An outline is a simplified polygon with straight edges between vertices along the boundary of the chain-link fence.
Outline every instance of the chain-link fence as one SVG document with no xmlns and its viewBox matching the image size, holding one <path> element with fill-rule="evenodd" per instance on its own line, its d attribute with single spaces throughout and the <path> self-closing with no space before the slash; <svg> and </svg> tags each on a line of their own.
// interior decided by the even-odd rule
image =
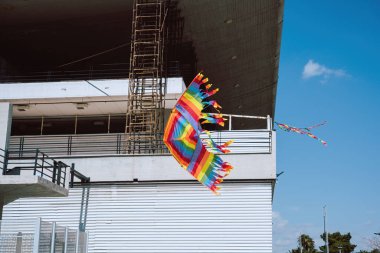
<svg viewBox="0 0 380 253">
<path fill-rule="evenodd" d="M 17 222 L 19 226 L 25 228 L 16 232 L 13 228 L 12 222 L 6 221 L 0 221 L 0 253 L 12 253 L 19 252 L 32 253 L 34 238 L 34 234 L 31 229 L 26 228 L 28 222 L 22 221 Z M 33 222 L 30 223 L 33 224 Z"/>
<path fill-rule="evenodd" d="M 39 220 L 30 221 L 14 220 L 0 221 L 0 253 L 87 253 L 87 243 L 88 237 L 86 232 L 82 232 L 78 230 L 58 225 L 54 222 L 50 222 Z"/>
</svg>

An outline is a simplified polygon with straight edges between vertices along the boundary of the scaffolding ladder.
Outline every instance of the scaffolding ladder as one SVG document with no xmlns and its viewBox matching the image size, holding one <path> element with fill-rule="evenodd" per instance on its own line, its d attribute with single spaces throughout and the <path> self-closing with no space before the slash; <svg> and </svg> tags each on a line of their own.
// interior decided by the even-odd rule
<svg viewBox="0 0 380 253">
<path fill-rule="evenodd" d="M 126 153 L 152 153 L 157 152 L 160 148 L 161 138 L 160 133 L 163 128 L 163 118 L 165 86 L 166 79 L 163 78 L 164 64 L 164 36 L 165 32 L 164 25 L 167 12 L 166 0 L 134 0 L 132 30 L 129 81 L 129 87 L 126 132 Z"/>
</svg>

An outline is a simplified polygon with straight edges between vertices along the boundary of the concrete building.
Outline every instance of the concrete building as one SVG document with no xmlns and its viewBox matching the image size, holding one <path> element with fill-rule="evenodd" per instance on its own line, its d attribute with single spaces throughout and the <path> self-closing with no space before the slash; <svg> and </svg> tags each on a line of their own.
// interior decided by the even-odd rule
<svg viewBox="0 0 380 253">
<path fill-rule="evenodd" d="M 4 1 L 0 10 L 0 166 L 3 172 L 0 178 L 0 196 L 3 221 L 24 221 L 38 218 L 88 232 L 88 252 L 272 252 L 272 205 L 276 175 L 276 135 L 272 128 L 276 96 L 283 10 L 283 2 L 279 0 L 172 1 L 154 0 L 120 1 L 79 1 L 75 4 L 69 1 L 59 0 L 53 6 L 50 1 L 43 0 L 35 2 Z M 181 168 L 162 143 L 162 127 L 173 106 L 197 71 L 201 69 L 220 90 L 216 97 L 230 121 L 225 128 L 213 131 L 212 135 L 219 143 L 234 138 L 230 153 L 222 158 L 235 168 L 222 184 L 221 196 L 216 196 L 195 180 Z M 149 30 L 150 22 L 144 13 L 152 12 L 152 7 L 147 7 L 146 12 L 137 9 L 154 4 L 155 18 L 159 24 L 153 47 L 157 58 L 148 58 L 150 48 L 141 48 L 139 39 L 152 35 L 139 34 L 139 29 Z M 156 108 L 143 110 L 143 114 L 132 108 L 137 97 L 146 103 L 136 92 L 147 87 L 156 90 L 162 98 L 159 105 L 149 101 Z M 8 231 L 16 233 L 30 228 L 14 224 Z M 140 53 L 145 50 L 145 58 L 139 61 Z M 158 71 L 153 74 L 146 74 L 153 68 Z M 147 116 L 148 111 L 160 116 Z M 52 245 L 52 253 L 59 249 Z"/>
</svg>

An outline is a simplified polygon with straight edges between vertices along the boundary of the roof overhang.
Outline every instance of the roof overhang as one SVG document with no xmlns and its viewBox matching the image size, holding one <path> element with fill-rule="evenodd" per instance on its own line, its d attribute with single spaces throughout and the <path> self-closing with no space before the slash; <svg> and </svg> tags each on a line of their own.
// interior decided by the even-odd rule
<svg viewBox="0 0 380 253">
<path fill-rule="evenodd" d="M 220 91 L 215 97 L 223 107 L 223 112 L 228 113 L 267 116 L 274 116 L 277 86 L 283 11 L 283 0 L 179 0 L 178 6 L 184 19 L 184 36 L 186 40 L 192 41 L 197 59 L 197 68 L 205 73 Z M 117 0 L 102 1 L 98 0 L 86 0 L 72 1 L 64 0 L 50 1 L 46 0 L 24 1 L 3 0 L 0 4 L 0 54 L 13 65 L 46 62 L 58 65 L 128 42 L 130 36 L 132 7 L 133 1 Z M 130 57 L 125 55 L 126 60 Z"/>
<path fill-rule="evenodd" d="M 199 70 L 203 70 L 213 83 L 220 88 L 217 98 L 223 107 L 223 112 L 263 116 L 269 115 L 274 116 L 278 73 L 283 13 L 283 0 L 226 0 L 222 1 L 208 0 L 193 0 L 191 1 L 180 1 L 180 8 L 185 18 L 185 35 L 188 39 L 193 41 L 197 58 L 197 65 Z"/>
</svg>

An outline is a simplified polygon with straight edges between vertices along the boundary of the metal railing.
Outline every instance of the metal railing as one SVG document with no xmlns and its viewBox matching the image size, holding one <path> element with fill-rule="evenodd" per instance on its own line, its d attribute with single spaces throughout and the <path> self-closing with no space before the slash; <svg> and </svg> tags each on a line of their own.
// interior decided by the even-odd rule
<svg viewBox="0 0 380 253">
<path fill-rule="evenodd" d="M 156 141 L 156 145 L 154 150 L 152 150 L 151 140 L 144 138 L 145 136 L 141 134 L 139 143 L 135 145 L 125 145 L 129 137 L 123 133 L 109 134 L 94 134 L 72 135 L 45 135 L 38 136 L 34 135 L 26 136 L 11 136 L 8 150 L 16 157 L 24 157 L 32 151 L 37 149 L 48 154 L 53 157 L 62 156 L 85 156 L 131 154 L 170 154 L 162 140 L 163 134 L 158 134 Z M 230 148 L 232 153 L 248 153 L 252 154 L 259 153 L 271 153 L 272 147 L 272 134 L 270 130 L 262 129 L 264 130 L 242 130 L 220 131 L 212 132 L 212 136 L 219 145 L 231 139 L 235 140 Z M 204 134 L 200 138 L 207 138 Z"/>
<path fill-rule="evenodd" d="M 4 174 L 7 169 L 6 165 L 7 166 L 6 154 L 4 153 L 6 153 L 5 150 L 4 150 L 0 148 L 0 174 Z"/>
<path fill-rule="evenodd" d="M 2 175 L 21 175 L 21 172 L 30 171 L 36 176 L 47 179 L 53 183 L 66 188 L 67 170 L 68 168 L 70 173 L 70 178 L 69 187 L 73 188 L 74 180 L 79 179 L 81 183 L 86 183 L 90 182 L 90 178 L 85 176 L 75 169 L 75 165 L 73 162 L 70 166 L 61 161 L 57 161 L 39 150 L 40 149 L 23 151 L 21 157 L 19 152 L 12 151 L 0 149 L 0 167 Z"/>
<path fill-rule="evenodd" d="M 266 122 L 266 130 L 271 131 L 272 129 L 272 120 L 270 116 L 268 114 L 266 117 L 260 116 L 241 115 L 229 114 L 223 114 L 223 116 L 228 117 L 228 130 L 230 131 L 232 130 L 233 122 L 233 118 L 247 119 L 260 120 L 265 120 Z"/>
<path fill-rule="evenodd" d="M 25 151 L 22 157 L 18 156 L 18 152 L 10 151 L 9 150 L 5 151 L 1 149 L 0 151 L 3 153 L 2 158 L 2 175 L 20 175 L 22 171 L 32 171 L 34 175 L 47 179 L 52 182 L 60 186 L 65 187 L 66 183 L 67 170 L 70 166 L 61 161 L 57 161 L 49 157 L 46 153 L 42 152 L 38 149 Z"/>
<path fill-rule="evenodd" d="M 23 158 L 32 152 L 37 149 L 43 153 L 48 153 L 51 157 L 66 156 L 87 156 L 108 155 L 131 154 L 170 154 L 163 141 L 163 133 L 157 133 L 152 140 L 152 135 L 147 135 L 137 132 L 133 133 L 84 134 L 56 135 L 41 135 L 11 136 L 8 148 L 9 153 L 14 157 Z M 231 153 L 247 153 L 251 154 L 260 153 L 272 153 L 272 121 L 270 117 L 225 114 L 224 116 L 228 118 L 228 131 L 213 131 L 211 135 L 219 145 L 231 139 L 235 141 L 230 147 Z M 263 129 L 241 130 L 233 130 L 234 118 L 239 118 L 239 120 L 260 120 L 263 126 Z M 209 137 L 202 133 L 201 138 L 205 139 Z"/>
<path fill-rule="evenodd" d="M 272 132 L 265 130 L 260 131 L 242 130 L 237 131 L 216 131 L 210 133 L 211 137 L 216 144 L 221 145 L 225 143 L 230 140 L 233 140 L 233 143 L 228 146 L 228 150 L 230 150 L 232 154 L 268 154 L 272 153 Z M 202 134 L 200 138 L 204 139 L 210 138 L 206 134 Z M 214 152 L 218 152 L 218 150 L 213 150 Z"/>
<path fill-rule="evenodd" d="M 87 177 L 81 173 L 79 171 L 75 170 L 75 164 L 72 164 L 71 168 L 70 169 L 70 180 L 69 187 L 72 188 L 74 187 L 75 178 L 79 179 L 80 181 L 80 183 L 89 183 L 90 181 L 90 177 Z"/>
<path fill-rule="evenodd" d="M 168 153 L 167 149 L 162 140 L 163 136 L 162 134 L 158 134 L 156 140 L 156 149 L 152 150 L 150 143 L 151 140 L 146 138 L 146 135 L 136 133 L 140 138 L 138 145 L 126 145 L 128 138 L 125 133 L 112 133 L 108 134 L 94 134 L 72 135 L 43 135 L 39 136 L 35 135 L 23 136 L 11 136 L 8 150 L 18 157 L 23 157 L 32 150 L 38 149 L 52 156 L 92 155 L 115 154 L 125 154 L 132 153 L 132 149 L 138 149 L 138 153 L 144 154 L 149 153 Z"/>
</svg>

